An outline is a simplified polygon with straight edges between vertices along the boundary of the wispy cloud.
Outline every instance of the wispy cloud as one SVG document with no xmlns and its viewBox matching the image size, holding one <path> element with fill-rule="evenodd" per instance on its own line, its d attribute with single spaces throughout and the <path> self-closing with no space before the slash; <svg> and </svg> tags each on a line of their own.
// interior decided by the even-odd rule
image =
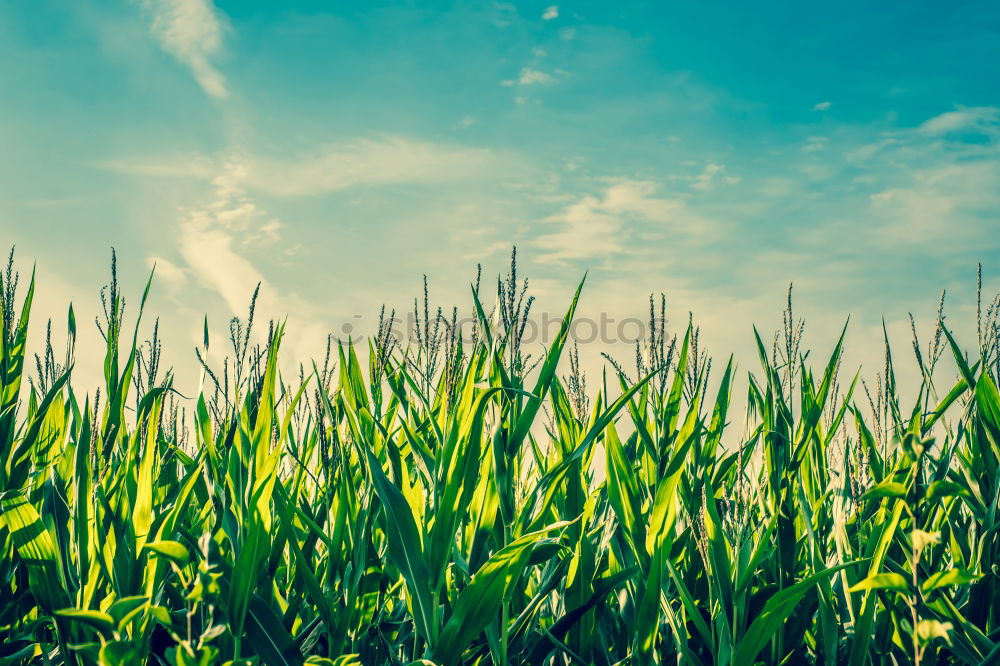
<svg viewBox="0 0 1000 666">
<path fill-rule="evenodd" d="M 554 76 L 543 71 L 529 67 L 525 67 L 521 71 L 517 79 L 509 79 L 501 82 L 502 86 L 525 85 L 550 84 L 557 80 Z"/>
<path fill-rule="evenodd" d="M 242 185 L 247 173 L 246 165 L 235 159 L 224 165 L 222 171 L 212 180 L 212 193 L 209 201 L 201 207 L 187 211 L 181 222 L 177 248 L 187 267 L 187 272 L 203 285 L 219 294 L 232 312 L 238 312 L 245 304 L 248 286 L 265 280 L 254 264 L 238 252 L 236 236 L 253 229 L 266 214 L 248 197 Z"/>
<path fill-rule="evenodd" d="M 176 294 L 184 286 L 188 279 L 187 271 L 173 262 L 158 255 L 148 256 L 148 264 L 151 269 L 155 268 L 155 274 L 158 282 L 166 284 L 171 293 Z"/>
<path fill-rule="evenodd" d="M 824 207 L 839 211 L 834 218 L 813 225 L 796 239 L 809 245 L 801 250 L 807 252 L 822 248 L 838 248 L 843 238 L 850 237 L 867 251 L 855 253 L 852 259 L 869 267 L 892 260 L 904 261 L 906 257 L 933 256 L 935 269 L 942 272 L 949 263 L 952 254 L 955 262 L 964 262 L 996 251 L 996 211 L 1000 205 L 1000 110 L 995 107 L 962 107 L 945 112 L 910 127 L 883 130 L 868 143 L 857 143 L 857 135 L 834 131 L 832 139 L 809 137 L 803 148 L 816 161 L 815 151 L 834 146 L 841 148 L 854 142 L 854 149 L 824 151 L 822 165 L 828 169 L 822 192 L 811 186 L 785 198 L 798 196 L 819 212 Z M 795 168 L 805 174 L 809 165 L 800 163 Z"/>
<path fill-rule="evenodd" d="M 156 178 L 190 178 L 209 181 L 216 177 L 219 169 L 215 159 L 201 155 L 179 154 L 169 154 L 152 157 L 118 157 L 96 162 L 94 166 L 111 171 L 129 175 Z"/>
<path fill-rule="evenodd" d="M 518 18 L 518 14 L 517 7 L 511 3 L 503 2 L 493 2 L 492 7 L 492 23 L 498 27 L 503 28 L 510 27 Z"/>
<path fill-rule="evenodd" d="M 542 15 L 542 20 L 551 20 L 555 19 L 559 17 L 559 7 L 554 5 L 546 8 Z"/>
<path fill-rule="evenodd" d="M 350 188 L 401 184 L 463 186 L 476 179 L 491 180 L 513 170 L 510 156 L 468 146 L 415 140 L 402 137 L 385 136 L 332 144 L 306 155 L 257 156 L 247 152 L 230 152 L 215 156 L 170 156 L 160 159 L 118 159 L 102 163 L 102 167 L 157 184 L 165 179 L 192 180 L 208 189 L 181 210 L 172 250 L 159 250 L 150 260 L 156 262 L 175 302 L 197 302 L 212 310 L 201 297 L 191 296 L 200 289 L 222 300 L 231 314 L 243 314 L 253 285 L 261 283 L 258 310 L 276 318 L 288 314 L 292 322 L 288 344 L 298 350 L 291 354 L 304 359 L 317 352 L 329 328 L 330 306 L 313 301 L 289 282 L 282 266 L 298 247 L 293 227 L 287 235 L 284 223 L 258 202 L 270 196 L 268 207 L 295 206 L 284 198 L 318 195 Z"/>
<path fill-rule="evenodd" d="M 529 68 L 524 68 L 519 76 L 518 83 L 522 85 L 543 84 L 551 83 L 555 81 L 555 77 L 542 71 Z"/>
<path fill-rule="evenodd" d="M 505 158 L 496 151 L 464 145 L 428 141 L 393 135 L 375 137 L 330 144 L 313 153 L 292 156 L 266 157 L 246 154 L 240 158 L 238 183 L 243 187 L 277 196 L 304 196 L 322 194 L 356 186 L 465 182 L 505 169 Z M 225 164 L 229 156 L 211 157 L 203 155 L 169 155 L 149 158 L 118 158 L 101 162 L 98 166 L 124 174 L 151 177 L 218 181 L 220 172 L 233 174 L 233 167 Z M 472 125 L 473 119 L 459 125 Z"/>
<path fill-rule="evenodd" d="M 833 104 L 829 101 L 823 101 L 814 105 L 811 109 L 813 111 L 825 111 L 830 109 Z"/>
<path fill-rule="evenodd" d="M 809 136 L 806 142 L 802 149 L 805 152 L 815 152 L 823 150 L 827 145 L 828 141 L 828 137 L 820 136 Z"/>
<path fill-rule="evenodd" d="M 995 217 L 989 213 L 1000 206 L 1000 154 L 997 159 L 968 162 L 944 163 L 930 167 L 913 170 L 906 181 L 897 186 L 887 188 L 871 195 L 871 212 L 876 223 L 873 231 L 887 243 L 932 246 L 939 249 L 947 247 L 979 247 L 984 249 L 993 243 L 992 239 L 995 235 Z"/>
<path fill-rule="evenodd" d="M 960 131 L 978 131 L 988 134 L 997 135 L 1000 131 L 1000 108 L 994 107 L 965 107 L 941 114 L 926 121 L 919 127 L 919 131 L 925 134 L 937 135 Z"/>
<path fill-rule="evenodd" d="M 585 195 L 577 201 L 566 206 L 557 213 L 543 220 L 543 224 L 556 226 L 557 230 L 538 236 L 532 244 L 540 252 L 539 261 L 544 263 L 602 258 L 609 264 L 616 256 L 635 250 L 634 237 L 639 230 L 635 226 L 651 224 L 669 232 L 675 231 L 684 234 L 698 233 L 701 223 L 681 199 L 657 197 L 657 184 L 647 181 L 625 180 L 607 187 L 602 196 Z"/>
<path fill-rule="evenodd" d="M 273 255 L 279 249 L 281 223 L 258 206 L 243 187 L 248 171 L 245 160 L 235 157 L 226 161 L 212 181 L 210 194 L 202 205 L 182 211 L 177 237 L 176 251 L 182 261 L 177 264 L 156 256 L 158 274 L 165 278 L 176 298 L 182 292 L 188 299 L 192 283 L 220 296 L 231 314 L 243 315 L 255 284 L 261 284 L 257 310 L 271 317 L 292 319 L 294 325 L 290 327 L 288 343 L 292 348 L 291 357 L 308 358 L 317 352 L 327 333 L 322 314 L 316 306 L 293 291 L 281 288 L 278 282 L 267 275 L 265 265 L 252 255 L 264 250 Z"/>
<path fill-rule="evenodd" d="M 732 176 L 727 174 L 725 165 L 714 163 L 709 163 L 699 175 L 695 177 L 691 185 L 692 189 L 705 191 L 710 189 L 719 183 L 732 184 L 740 182 L 740 177 Z"/>
<path fill-rule="evenodd" d="M 409 183 L 459 182 L 480 177 L 501 165 L 499 156 L 491 150 L 425 141 L 395 136 L 386 136 L 375 139 L 363 139 L 329 146 L 317 153 L 292 159 L 257 159 L 250 167 L 247 181 L 254 186 L 275 195 L 284 196 L 314 195 L 360 185 L 379 185 Z"/>
<path fill-rule="evenodd" d="M 212 62 L 221 49 L 225 25 L 223 16 L 210 0 L 143 0 L 143 5 L 151 19 L 151 32 L 164 50 L 190 69 L 196 81 L 206 94 L 217 99 L 224 99 L 228 94 L 225 78 Z"/>
</svg>

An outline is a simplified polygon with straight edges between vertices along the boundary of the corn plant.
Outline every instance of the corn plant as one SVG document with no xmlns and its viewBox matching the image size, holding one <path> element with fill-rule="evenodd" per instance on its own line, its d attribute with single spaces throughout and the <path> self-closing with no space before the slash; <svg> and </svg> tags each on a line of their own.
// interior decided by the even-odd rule
<svg viewBox="0 0 1000 666">
<path fill-rule="evenodd" d="M 0 664 L 141 664 L 437 664 L 864 664 L 1000 663 L 1000 392 L 999 300 L 977 311 L 978 353 L 967 354 L 944 323 L 943 300 L 928 353 L 914 340 L 921 379 L 912 406 L 901 399 L 888 338 L 874 342 L 887 353 L 874 396 L 861 376 L 841 378 L 846 331 L 816 368 L 801 344 L 805 324 L 793 317 L 790 289 L 783 327 L 770 351 L 755 331 L 760 368 L 741 373 L 732 359 L 715 375 L 695 324 L 667 331 L 664 300 L 650 300 L 650 336 L 637 346 L 635 372 L 611 361 L 597 389 L 590 392 L 570 331 L 585 284 L 570 299 L 557 336 L 540 357 L 530 358 L 523 338 L 532 300 L 513 260 L 491 303 L 476 278 L 470 293 L 474 330 L 461 331 L 457 310 L 430 307 L 427 280 L 415 308 L 420 334 L 411 345 L 394 337 L 383 308 L 377 333 L 366 343 L 329 338 L 323 360 L 299 363 L 297 375 L 280 353 L 286 325 L 276 321 L 254 339 L 256 291 L 247 318 L 230 322 L 230 353 L 219 367 L 210 365 L 208 323 L 196 358 L 202 381 L 192 398 L 175 391 L 173 373 L 161 369 L 158 329 L 143 312 L 153 276 L 130 309 L 115 271 L 102 296 L 103 386 L 89 393 L 73 382 L 77 319 L 67 312 L 65 357 L 53 350 L 51 322 L 32 377 L 27 346 L 35 278 L 21 282 L 11 256 L 0 282 Z M 746 391 L 746 418 L 731 413 L 733 391 Z"/>
</svg>

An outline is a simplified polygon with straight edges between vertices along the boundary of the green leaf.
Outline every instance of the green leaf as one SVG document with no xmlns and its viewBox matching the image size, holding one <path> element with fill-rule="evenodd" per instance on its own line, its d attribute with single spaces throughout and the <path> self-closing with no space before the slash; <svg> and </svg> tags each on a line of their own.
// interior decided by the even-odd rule
<svg viewBox="0 0 1000 666">
<path fill-rule="evenodd" d="M 94 610 L 70 609 L 63 609 L 55 611 L 54 615 L 65 618 L 71 621 L 86 625 L 96 629 L 108 638 L 115 628 L 115 623 L 113 618 L 109 614 Z"/>
<path fill-rule="evenodd" d="M 864 493 L 862 499 L 866 500 L 890 497 L 905 497 L 907 493 L 907 486 L 901 483 L 889 480 L 885 480 L 874 486 Z"/>
<path fill-rule="evenodd" d="M 58 551 L 53 538 L 35 508 L 25 500 L 24 495 L 18 494 L 2 500 L 0 517 L 6 524 L 12 536 L 18 555 L 27 568 L 30 588 L 40 607 L 47 613 L 70 606 L 71 602 L 64 586 Z"/>
<path fill-rule="evenodd" d="M 926 593 L 943 587 L 968 584 L 980 579 L 983 575 L 956 568 L 951 568 L 946 571 L 934 573 L 925 580 L 921 586 L 921 590 Z"/>
<path fill-rule="evenodd" d="M 434 645 L 436 637 L 435 612 L 426 582 L 430 579 L 430 571 L 424 559 L 421 535 L 414 520 L 412 510 L 403 493 L 386 477 L 381 465 L 369 449 L 365 449 L 372 481 L 381 502 L 386 522 L 385 529 L 388 542 L 388 555 L 405 579 L 412 602 L 414 618 L 418 629 L 429 644 Z"/>
<path fill-rule="evenodd" d="M 895 573 L 877 573 L 879 574 L 870 575 L 859 583 L 851 587 L 848 591 L 852 593 L 867 590 L 872 590 L 887 589 L 906 594 L 910 593 L 910 588 L 908 582 L 902 575 Z"/>
<path fill-rule="evenodd" d="M 803 596 L 822 579 L 830 577 L 834 573 L 854 563 L 849 563 L 826 569 L 772 595 L 767 601 L 762 611 L 751 624 L 739 642 L 732 659 L 732 664 L 752 664 L 759 653 L 791 614 Z"/>
<path fill-rule="evenodd" d="M 125 641 L 112 641 L 103 644 L 100 650 L 98 662 L 100 666 L 133 666 L 142 661 L 135 647 L 131 642 Z"/>
<path fill-rule="evenodd" d="M 247 619 L 245 626 L 246 635 L 245 640 L 246 644 L 261 661 L 269 666 L 303 666 L 304 658 L 294 639 L 283 625 L 275 610 L 258 595 L 253 595 L 250 600 Z"/>
<path fill-rule="evenodd" d="M 445 664 L 461 664 L 463 653 L 471 641 L 492 621 L 496 620 L 504 601 L 508 599 L 515 585 L 528 564 L 534 546 L 545 534 L 569 525 L 569 522 L 560 522 L 522 536 L 492 555 L 475 574 L 469 584 L 460 594 L 452 614 L 441 633 L 440 639 L 434 652 L 435 660 Z"/>
<path fill-rule="evenodd" d="M 930 484 L 926 494 L 926 498 L 931 501 L 956 496 L 971 497 L 971 494 L 966 487 L 956 482 L 944 480 L 940 480 Z"/>
<path fill-rule="evenodd" d="M 176 541 L 168 540 L 163 540 L 159 541 L 149 542 L 144 545 L 144 549 L 149 550 L 159 555 L 166 557 L 181 566 L 187 564 L 190 558 L 187 548 L 182 544 Z"/>
</svg>

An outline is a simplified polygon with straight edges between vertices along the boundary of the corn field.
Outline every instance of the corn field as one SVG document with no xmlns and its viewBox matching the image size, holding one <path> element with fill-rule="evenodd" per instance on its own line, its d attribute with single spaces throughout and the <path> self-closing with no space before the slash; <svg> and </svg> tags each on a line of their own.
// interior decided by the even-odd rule
<svg viewBox="0 0 1000 666">
<path fill-rule="evenodd" d="M 666 331 L 660 300 L 650 300 L 650 329 L 627 365 L 609 358 L 605 374 L 588 386 L 569 332 L 583 284 L 569 303 L 558 334 L 538 359 L 521 341 L 532 302 L 514 267 L 493 289 L 471 286 L 475 324 L 460 331 L 456 316 L 417 302 L 415 341 L 394 337 L 384 312 L 377 334 L 364 342 L 329 339 L 326 357 L 284 373 L 282 322 L 254 328 L 254 314 L 231 323 L 225 362 L 211 366 L 208 326 L 194 359 L 203 377 L 197 395 L 182 396 L 161 364 L 160 337 L 142 311 L 153 277 L 134 308 L 115 276 L 102 294 L 104 350 L 77 350 L 74 310 L 69 309 L 65 355 L 51 342 L 35 356 L 26 349 L 35 278 L 20 280 L 10 263 L 0 282 L 3 318 L 0 339 L 0 664 L 338 664 L 495 664 L 1000 664 L 1000 411 L 997 301 L 979 310 L 974 352 L 965 352 L 939 315 L 935 335 L 907 351 L 923 379 L 901 399 L 888 337 L 873 341 L 887 361 L 876 378 L 842 372 L 843 334 L 834 349 L 808 354 L 790 304 L 779 336 L 756 336 L 760 365 L 748 372 L 712 363 L 698 345 L 698 329 Z M 103 355 L 104 386 L 82 395 L 71 380 L 77 354 Z M 734 391 L 746 396 L 746 415 L 729 412 Z"/>
</svg>

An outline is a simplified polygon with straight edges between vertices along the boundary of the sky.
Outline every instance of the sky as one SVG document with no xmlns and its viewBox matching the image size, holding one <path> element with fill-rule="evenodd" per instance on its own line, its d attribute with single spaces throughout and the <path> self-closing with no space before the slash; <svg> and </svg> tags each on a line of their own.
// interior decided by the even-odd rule
<svg viewBox="0 0 1000 666">
<path fill-rule="evenodd" d="M 465 307 L 478 263 L 488 284 L 504 271 L 513 244 L 538 300 L 535 312 L 559 316 L 584 272 L 588 275 L 579 313 L 592 319 L 643 316 L 649 292 L 666 292 L 672 330 L 682 331 L 691 310 L 711 354 L 753 369 L 753 325 L 769 335 L 779 325 L 788 283 L 794 283 L 796 309 L 807 319 L 806 344 L 826 355 L 848 316 L 851 361 L 873 374 L 880 356 L 882 317 L 897 345 L 909 346 L 909 311 L 929 336 L 941 290 L 948 290 L 948 323 L 974 345 L 976 268 L 982 262 L 986 291 L 1000 289 L 1000 9 L 996 2 L 770 3 L 359 3 L 171 0 L 38 2 L 0 4 L 0 247 L 15 245 L 23 271 L 37 264 L 36 340 L 51 315 L 58 339 L 70 300 L 79 315 L 81 348 L 98 340 L 92 324 L 114 246 L 133 314 L 146 274 L 157 265 L 146 330 L 156 316 L 179 377 L 190 381 L 205 314 L 217 341 L 260 281 L 259 314 L 289 320 L 288 356 L 304 358 L 322 347 L 326 333 L 370 334 L 380 305 L 407 311 L 426 273 L 434 303 Z M 582 348 L 591 371 L 599 373 L 601 349 L 625 349 L 621 339 Z M 98 374 L 99 357 L 80 354 L 80 372 Z"/>
</svg>

